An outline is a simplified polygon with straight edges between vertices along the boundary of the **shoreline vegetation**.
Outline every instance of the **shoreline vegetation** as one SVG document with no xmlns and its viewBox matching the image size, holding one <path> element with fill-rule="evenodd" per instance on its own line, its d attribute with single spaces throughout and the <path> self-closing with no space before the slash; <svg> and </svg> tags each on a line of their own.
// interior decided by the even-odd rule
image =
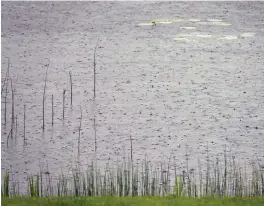
<svg viewBox="0 0 264 206">
<path fill-rule="evenodd" d="M 83 168 L 78 161 L 76 165 L 67 175 L 62 173 L 57 177 L 49 171 L 41 171 L 37 174 L 27 174 L 27 182 L 26 191 L 22 191 L 19 182 L 14 178 L 15 174 L 7 170 L 5 173 L 1 191 L 2 197 L 17 197 L 21 196 L 36 197 L 64 197 L 71 196 L 76 197 L 83 196 L 98 197 L 113 196 L 117 197 L 136 196 L 154 196 L 167 197 L 171 196 L 175 197 L 202 198 L 206 197 L 225 198 L 230 198 L 237 197 L 241 198 L 264 197 L 264 168 L 258 160 L 249 168 L 245 166 L 240 165 L 234 156 L 229 156 L 225 149 L 223 158 L 216 157 L 215 159 L 210 158 L 207 147 L 206 165 L 202 168 L 200 160 L 198 158 L 198 168 L 194 169 L 189 169 L 189 157 L 186 151 L 185 166 L 180 170 L 177 164 L 176 156 L 171 156 L 168 163 L 154 164 L 146 158 L 141 161 L 133 161 L 133 151 L 128 158 L 123 157 L 123 161 L 113 164 L 110 160 L 106 163 L 105 168 L 97 168 L 98 162 L 94 160 L 87 168 Z"/>
</svg>

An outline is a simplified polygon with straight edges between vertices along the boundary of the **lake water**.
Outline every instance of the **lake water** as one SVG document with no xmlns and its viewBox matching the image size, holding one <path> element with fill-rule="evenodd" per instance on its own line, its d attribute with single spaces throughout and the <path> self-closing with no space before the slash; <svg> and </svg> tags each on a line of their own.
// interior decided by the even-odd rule
<svg viewBox="0 0 264 206">
<path fill-rule="evenodd" d="M 109 158 L 114 161 L 130 155 L 130 135 L 133 140 L 133 154 L 135 159 L 143 159 L 146 155 L 153 163 L 166 162 L 174 151 L 179 167 L 184 164 L 186 149 L 189 154 L 190 167 L 196 167 L 198 156 L 205 162 L 206 148 L 208 142 L 210 156 L 221 155 L 226 145 L 243 165 L 257 158 L 262 161 L 264 156 L 264 20 L 264 2 L 258 2 L 154 2 L 34 2 L 2 2 L 2 53 L 1 72 L 3 85 L 10 57 L 9 75 L 12 79 L 15 95 L 14 113 L 17 118 L 14 125 L 13 139 L 9 137 L 7 146 L 7 137 L 10 131 L 12 109 L 10 80 L 9 83 L 7 101 L 7 124 L 4 126 L 5 90 L 3 88 L 1 109 L 2 117 L 1 129 L 2 173 L 9 168 L 22 182 L 27 173 L 37 174 L 42 166 L 56 176 L 62 171 L 67 171 L 76 165 L 77 157 L 80 118 L 82 109 L 82 121 L 80 141 L 80 162 L 84 168 L 94 159 L 94 115 L 96 120 L 97 144 L 97 157 L 103 165 Z M 99 37 L 96 55 L 96 101 L 93 100 L 93 53 Z M 45 131 L 42 130 L 42 110 L 43 92 L 46 70 L 47 78 L 45 109 Z M 73 106 L 70 105 L 70 70 L 73 78 Z M 63 92 L 66 88 L 65 107 L 65 119 L 62 118 Z M 26 145 L 24 141 L 24 105 L 26 105 Z M 51 97 L 54 95 L 54 126 L 51 125 L 52 107 Z M 155 20 L 156 25 L 152 25 L 151 20 Z"/>
</svg>

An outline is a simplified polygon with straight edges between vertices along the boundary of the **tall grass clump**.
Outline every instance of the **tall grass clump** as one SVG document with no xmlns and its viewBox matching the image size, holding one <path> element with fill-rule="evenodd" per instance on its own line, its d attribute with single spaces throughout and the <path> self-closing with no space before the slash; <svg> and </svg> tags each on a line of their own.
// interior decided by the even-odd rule
<svg viewBox="0 0 264 206">
<path fill-rule="evenodd" d="M 5 197 L 9 197 L 9 173 L 10 172 L 6 171 L 4 177 L 4 181 L 2 189 L 2 196 Z"/>
<path fill-rule="evenodd" d="M 36 175 L 35 179 L 33 175 L 29 175 L 28 177 L 28 181 L 30 196 L 33 197 L 39 197 L 40 195 L 40 186 L 39 175 Z"/>
<path fill-rule="evenodd" d="M 131 150 L 129 154 L 118 160 L 114 163 L 110 159 L 106 164 L 105 168 L 97 168 L 95 159 L 89 164 L 87 168 L 83 168 L 79 162 L 73 170 L 68 174 L 61 174 L 58 178 L 54 177 L 50 173 L 46 173 L 46 180 L 42 181 L 42 176 L 29 176 L 29 195 L 34 197 L 43 196 L 111 196 L 116 196 L 120 197 L 129 196 L 159 196 L 164 197 L 168 196 L 197 198 L 206 197 L 222 198 L 233 197 L 263 197 L 264 186 L 263 181 L 264 170 L 260 163 L 254 163 L 251 168 L 242 167 L 232 154 L 228 155 L 225 148 L 223 157 L 209 158 L 209 151 L 207 151 L 205 165 L 201 164 L 200 158 L 198 158 L 199 167 L 196 169 L 189 169 L 189 158 L 188 149 L 186 149 L 186 165 L 182 168 L 177 166 L 177 162 L 175 156 L 169 158 L 169 162 L 163 162 L 155 164 L 148 160 L 147 156 L 142 160 L 133 161 L 133 151 Z M 8 183 L 10 178 L 6 172 L 4 184 L 2 191 L 3 196 L 10 194 Z M 133 145 L 130 137 L 130 147 Z M 44 191 L 42 196 L 40 189 Z"/>
</svg>

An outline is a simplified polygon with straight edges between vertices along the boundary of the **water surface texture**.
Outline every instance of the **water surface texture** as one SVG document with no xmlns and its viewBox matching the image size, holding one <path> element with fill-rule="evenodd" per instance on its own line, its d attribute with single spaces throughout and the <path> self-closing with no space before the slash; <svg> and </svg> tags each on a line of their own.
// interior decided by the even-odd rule
<svg viewBox="0 0 264 206">
<path fill-rule="evenodd" d="M 186 143 L 189 155 L 190 167 L 195 167 L 198 157 L 205 158 L 207 142 L 212 158 L 217 154 L 221 155 L 226 145 L 241 163 L 258 158 L 262 160 L 264 156 L 264 8 L 263 2 L 154 2 L 2 2 L 2 52 L 1 73 L 3 86 L 10 57 L 9 75 L 12 79 L 15 95 L 15 122 L 13 138 L 9 137 L 7 146 L 7 137 L 10 131 L 12 109 L 10 80 L 8 85 L 7 108 L 7 124 L 4 126 L 5 88 L 2 93 L 1 115 L 2 119 L 1 132 L 2 172 L 9 168 L 23 180 L 25 173 L 38 173 L 41 165 L 56 176 L 62 171 L 68 171 L 76 165 L 80 118 L 82 107 L 82 120 L 80 144 L 80 160 L 84 168 L 94 157 L 94 134 L 93 117 L 96 116 L 97 144 L 97 158 L 102 162 L 119 159 L 130 154 L 130 134 L 133 140 L 133 154 L 135 159 L 143 159 L 146 155 L 154 162 L 167 161 L 174 150 L 179 166 L 185 162 Z M 45 106 L 45 132 L 42 131 L 42 101 L 46 70 L 48 70 Z M 96 101 L 93 100 L 93 52 L 99 37 L 96 55 Z M 70 105 L 70 70 L 73 78 L 73 106 Z M 26 105 L 26 145 L 23 136 L 24 125 L 23 121 L 24 105 Z M 65 110 L 65 119 L 62 118 L 63 89 L 66 89 Z M 50 100 L 54 94 L 54 126 L 51 125 L 52 105 Z"/>
</svg>

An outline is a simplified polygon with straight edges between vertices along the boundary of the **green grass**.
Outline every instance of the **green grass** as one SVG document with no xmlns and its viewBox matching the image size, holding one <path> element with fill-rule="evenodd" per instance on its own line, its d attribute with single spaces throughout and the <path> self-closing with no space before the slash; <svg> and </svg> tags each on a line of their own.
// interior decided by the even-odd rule
<svg viewBox="0 0 264 206">
<path fill-rule="evenodd" d="M 92 205 L 101 206 L 159 206 L 215 206 L 219 205 L 232 206 L 253 206 L 264 205 L 264 198 L 255 198 L 251 199 L 247 198 L 225 198 L 221 199 L 217 198 L 203 198 L 199 199 L 187 198 L 178 198 L 168 197 L 164 198 L 158 197 L 72 197 L 40 198 L 26 198 L 19 197 L 15 198 L 2 198 L 2 206 L 31 206 L 35 205 L 42 206 L 86 206 Z"/>
<path fill-rule="evenodd" d="M 188 158 L 186 166 L 183 170 L 177 170 L 176 164 L 167 164 L 154 165 L 145 159 L 142 163 L 132 164 L 129 160 L 119 163 L 111 169 L 108 163 L 105 169 L 98 169 L 93 163 L 85 169 L 78 167 L 68 174 L 62 174 L 58 177 L 54 178 L 51 173 L 45 173 L 41 172 L 35 175 L 28 174 L 28 189 L 21 191 L 18 184 L 15 180 L 13 171 L 6 171 L 2 188 L 2 197 L 7 197 L 28 196 L 35 197 L 90 196 L 117 196 L 121 197 L 132 196 L 161 196 L 166 197 L 172 195 L 176 197 L 190 197 L 194 198 L 203 197 L 238 197 L 264 197 L 264 171 L 262 167 L 257 164 L 254 164 L 251 171 L 247 171 L 237 163 L 233 157 L 230 161 L 226 157 L 221 165 L 218 157 L 214 163 L 209 165 L 209 154 L 208 156 L 207 170 L 202 171 L 200 167 L 196 170 L 192 169 L 188 169 Z"/>
</svg>

